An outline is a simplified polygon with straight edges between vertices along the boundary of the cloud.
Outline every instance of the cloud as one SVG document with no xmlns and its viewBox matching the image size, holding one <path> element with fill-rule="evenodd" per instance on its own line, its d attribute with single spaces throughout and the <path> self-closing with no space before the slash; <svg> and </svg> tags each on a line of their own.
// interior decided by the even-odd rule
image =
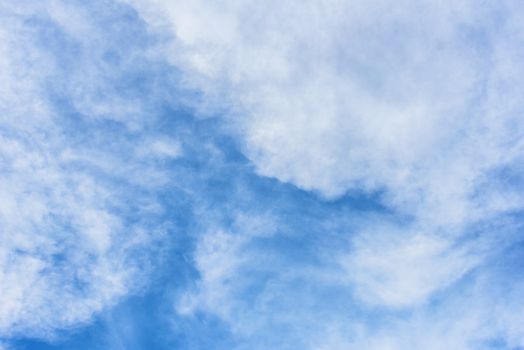
<svg viewBox="0 0 524 350">
<path fill-rule="evenodd" d="M 215 3 L 206 0 L 173 2 L 129 0 L 155 31 L 173 35 L 165 54 L 180 69 L 185 86 L 201 91 L 203 97 L 194 103 L 202 115 L 220 115 L 232 128 L 257 173 L 317 193 L 322 201 L 342 200 L 359 192 L 378 199 L 392 215 L 362 218 L 353 213 L 354 219 L 363 223 L 357 233 L 347 232 L 348 250 L 331 258 L 343 271 L 345 283 L 358 307 L 411 313 L 424 312 L 438 295 L 454 292 L 461 296 L 457 286 L 485 267 L 486 259 L 503 259 L 501 251 L 520 238 L 519 215 L 523 207 L 521 186 L 523 87 L 518 77 L 522 75 L 523 6 L 507 0 L 492 5 L 465 0 L 451 3 L 367 1 L 276 1 L 262 4 L 252 1 Z M 233 291 L 237 264 L 251 266 L 254 262 L 242 260 L 246 247 L 224 233 L 218 236 L 220 260 L 228 269 L 216 271 L 216 264 L 198 264 L 205 254 L 196 258 L 206 298 L 219 297 L 221 301 L 206 308 L 226 319 L 244 319 L 223 305 L 237 304 L 239 297 Z M 414 317 L 405 322 L 396 314 L 400 327 L 399 333 L 366 332 L 359 346 L 344 333 L 329 348 L 402 348 L 423 346 L 425 338 L 436 344 L 444 333 L 460 334 L 461 325 L 444 326 L 426 337 L 409 334 L 411 327 L 427 327 L 432 320 Z M 474 341 L 503 335 L 510 323 L 485 336 L 471 331 L 450 340 L 450 348 L 475 348 Z M 510 311 L 480 305 L 490 311 L 477 317 L 496 317 Z M 476 316 L 469 313 L 464 322 L 474 322 Z M 234 321 L 233 329 L 249 322 Z M 336 269 L 325 274 L 340 276 Z M 493 258 L 487 246 L 497 251 Z"/>
<path fill-rule="evenodd" d="M 172 61 L 182 69 L 187 84 L 198 88 L 208 95 L 206 103 L 217 108 L 224 104 L 230 109 L 231 119 L 239 126 L 246 152 L 262 175 L 271 176 L 330 197 L 338 196 L 350 189 L 387 190 L 392 205 L 414 211 L 439 210 L 451 220 L 461 220 L 465 210 L 471 211 L 468 196 L 475 192 L 477 179 L 488 169 L 509 164 L 519 155 L 519 82 L 512 78 L 520 68 L 518 46 L 522 34 L 517 28 L 519 9 L 509 10 L 505 4 L 492 7 L 461 0 L 449 6 L 403 1 L 392 6 L 386 1 L 360 2 L 279 2 L 267 7 L 251 2 L 236 3 L 226 2 L 221 7 L 204 0 L 170 2 L 136 1 L 152 24 L 171 28 L 175 37 L 170 53 Z M 509 90 L 503 93 L 499 86 L 507 86 Z M 507 32 L 515 33 L 507 40 Z M 454 210 L 446 210 L 452 202 Z"/>
<path fill-rule="evenodd" d="M 33 4 L 26 2 L 0 5 L 0 53 L 0 96 L 0 287 L 2 291 L 0 311 L 0 338 L 7 339 L 18 337 L 34 337 L 53 339 L 57 331 L 87 324 L 96 315 L 114 304 L 130 293 L 139 293 L 147 283 L 147 272 L 154 260 L 151 255 L 164 233 L 162 222 L 163 208 L 157 203 L 155 191 L 169 183 L 163 165 L 153 160 L 180 156 L 180 147 L 174 139 L 135 141 L 137 130 L 144 130 L 151 103 L 147 98 L 135 100 L 136 82 L 141 80 L 128 82 L 131 64 L 135 73 L 147 65 L 153 70 L 155 62 L 145 57 L 147 49 L 137 51 L 130 45 L 105 40 L 107 32 L 123 30 L 122 36 L 132 35 L 133 24 L 121 19 L 127 8 L 104 2 L 96 2 L 88 6 L 47 1 Z M 109 10 L 106 6 L 112 7 L 104 16 L 96 12 Z M 153 133 L 138 138 L 153 139 Z M 110 29 L 103 21 L 111 21 Z M 141 83 L 148 84 L 147 77 Z"/>
<path fill-rule="evenodd" d="M 522 345 L 520 301 L 522 292 L 521 272 L 512 270 L 522 254 L 502 249 L 491 242 L 484 247 L 473 241 L 452 250 L 441 238 L 413 234 L 409 242 L 395 232 L 382 238 L 381 245 L 370 245 L 381 252 L 358 249 L 356 254 L 337 265 L 333 260 L 344 248 L 334 249 L 333 238 L 338 235 L 317 231 L 316 227 L 309 232 L 295 233 L 292 226 L 287 228 L 278 217 L 260 217 L 244 214 L 229 227 L 214 226 L 217 230 L 203 233 L 199 238 L 194 259 L 201 278 L 176 301 L 176 312 L 183 317 L 176 322 L 192 319 L 200 320 L 206 312 L 218 315 L 228 326 L 235 341 L 234 349 L 265 349 L 271 346 L 281 349 L 303 348 L 308 349 L 403 349 L 411 347 L 433 349 L 472 349 L 515 348 Z M 348 269 L 352 276 L 355 283 L 347 283 Z M 374 237 L 363 234 L 358 240 L 370 239 Z M 499 234 L 510 234 L 513 230 L 499 230 Z M 482 250 L 487 247 L 492 250 L 488 254 Z M 198 329 L 188 333 L 198 335 Z M 298 249 L 296 257 L 292 248 Z"/>
<path fill-rule="evenodd" d="M 481 219 L 522 208 L 522 199 L 516 190 L 498 182 L 499 188 L 494 189 L 492 174 L 502 169 L 517 169 L 521 156 L 521 84 L 514 78 L 522 68 L 520 63 L 522 32 L 519 28 L 520 7 L 508 2 L 492 5 L 461 1 L 448 5 L 403 1 L 392 6 L 389 2 L 280 2 L 270 6 L 249 2 L 238 3 L 226 2 L 221 7 L 202 0 L 172 2 L 132 1 L 150 22 L 162 30 L 171 28 L 174 38 L 169 54 L 172 60 L 182 71 L 186 84 L 204 91 L 206 104 L 218 110 L 226 105 L 229 115 L 224 117 L 236 125 L 246 153 L 260 174 L 295 184 L 303 189 L 316 191 L 329 198 L 340 196 L 349 190 L 382 191 L 385 204 L 402 214 L 412 216 L 423 229 L 432 232 L 441 228 L 460 233 L 460 228 Z"/>
<path fill-rule="evenodd" d="M 98 1 L 88 3 L 24 2 L 0 5 L 0 241 L 0 337 L 53 337 L 57 331 L 84 325 L 127 295 L 142 290 L 170 216 L 188 216 L 183 257 L 187 279 L 195 278 L 175 301 L 175 319 L 189 338 L 198 336 L 208 320 L 217 317 L 234 340 L 215 343 L 238 349 L 403 349 L 407 348 L 450 349 L 514 348 L 523 345 L 521 320 L 522 281 L 515 249 L 521 242 L 522 129 L 522 7 L 508 0 L 489 5 L 467 0 L 447 4 L 405 1 L 302 1 L 238 2 L 133 0 L 120 2 Z M 197 117 L 183 126 L 164 115 L 178 105 Z M 181 200 L 166 194 L 172 186 L 179 188 Z M 236 150 L 237 140 L 250 165 Z"/>
<path fill-rule="evenodd" d="M 359 297 L 369 303 L 394 307 L 412 306 L 425 302 L 428 297 L 436 291 L 444 289 L 459 279 L 481 261 L 482 254 L 468 253 L 467 249 L 451 247 L 451 242 L 447 241 L 442 238 L 421 234 L 405 235 L 398 232 L 393 232 L 387 235 L 381 235 L 367 232 L 357 239 L 354 255 L 349 255 L 343 263 L 356 286 Z M 362 242 L 367 239 L 373 242 Z"/>
<path fill-rule="evenodd" d="M 523 344 L 523 334 L 518 325 L 522 322 L 520 315 L 521 306 L 517 303 L 523 290 L 520 282 L 512 287 L 509 293 L 499 286 L 492 286 L 494 280 L 501 282 L 496 276 L 486 276 L 494 271 L 487 268 L 473 286 L 462 285 L 462 290 L 446 296 L 429 308 L 420 309 L 406 317 L 394 319 L 383 323 L 381 327 L 361 332 L 354 340 L 349 342 L 339 334 L 339 338 L 343 340 L 341 348 L 352 349 L 364 348 L 369 349 L 402 349 L 408 347 L 421 347 L 429 349 L 496 349 L 500 348 L 507 349 L 520 348 Z M 331 343 L 328 339 L 325 344 L 329 347 Z M 336 334 L 332 337 L 336 340 Z"/>
</svg>

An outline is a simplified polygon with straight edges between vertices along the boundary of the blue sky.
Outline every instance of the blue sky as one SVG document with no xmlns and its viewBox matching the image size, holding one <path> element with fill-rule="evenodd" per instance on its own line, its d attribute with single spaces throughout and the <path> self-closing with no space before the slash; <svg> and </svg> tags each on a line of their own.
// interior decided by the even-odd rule
<svg viewBox="0 0 524 350">
<path fill-rule="evenodd" d="M 524 6 L 518 2 L 349 0 L 257 1 L 166 0 L 18 1 L 0 0 L 0 349 L 166 349 L 457 350 L 524 349 L 524 195 L 524 117 Z"/>
</svg>

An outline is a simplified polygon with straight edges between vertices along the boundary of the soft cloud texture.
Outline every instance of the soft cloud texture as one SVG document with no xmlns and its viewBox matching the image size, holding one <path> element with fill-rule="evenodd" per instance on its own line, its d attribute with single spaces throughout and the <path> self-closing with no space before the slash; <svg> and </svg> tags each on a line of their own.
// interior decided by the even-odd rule
<svg viewBox="0 0 524 350">
<path fill-rule="evenodd" d="M 497 224 L 497 235 L 507 236 L 482 243 L 471 239 L 450 248 L 450 242 L 438 237 L 416 234 L 407 239 L 403 233 L 392 234 L 390 230 L 371 232 L 357 236 L 355 252 L 348 255 L 343 246 L 346 224 L 328 225 L 302 221 L 299 232 L 284 223 L 282 218 L 240 215 L 230 226 L 204 233 L 199 241 L 195 255 L 195 263 L 201 278 L 176 303 L 176 310 L 185 318 L 200 318 L 201 313 L 212 312 L 229 324 L 236 341 L 235 349 L 264 349 L 271 347 L 282 349 L 403 349 L 408 348 L 447 349 L 513 349 L 523 346 L 521 310 L 522 286 L 520 272 L 511 272 L 522 257 L 519 248 L 507 249 L 512 243 L 508 237 L 514 236 L 515 226 Z M 365 227 L 373 220 L 389 221 L 386 217 L 372 216 L 366 220 Z M 357 216 L 358 212 L 344 211 L 338 214 Z M 335 232 L 319 231 L 322 226 Z M 376 240 L 372 245 L 364 240 Z"/>
<path fill-rule="evenodd" d="M 114 64 L 104 59 L 117 59 L 125 48 L 102 42 L 104 38 L 95 21 L 105 21 L 100 16 L 91 21 L 88 15 L 97 9 L 50 1 L 33 4 L 25 1 L 18 3 L 1 3 L 0 58 L 0 231 L 0 337 L 26 336 L 53 338 L 56 331 L 86 324 L 96 314 L 113 305 L 123 296 L 142 290 L 150 261 L 148 256 L 164 233 L 159 221 L 163 209 L 156 202 L 153 190 L 169 181 L 153 160 L 181 156 L 180 146 L 175 141 L 158 139 L 141 143 L 131 142 L 131 132 L 144 124 L 145 103 L 133 105 L 133 98 L 124 93 L 111 100 L 114 80 L 126 70 L 126 62 L 120 62 L 118 71 Z M 126 27 L 126 23 L 114 21 L 114 25 Z M 135 58 L 135 66 L 141 58 Z"/>
<path fill-rule="evenodd" d="M 76 329 L 84 334 L 55 348 L 262 349 L 517 349 L 524 346 L 522 298 L 522 141 L 524 8 L 516 1 L 505 0 L 490 4 L 471 1 L 442 2 L 333 0 L 282 1 L 128 0 L 0 2 L 0 346 L 37 347 L 57 338 L 60 331 Z"/>
<path fill-rule="evenodd" d="M 392 4 L 385 1 L 280 2 L 270 5 L 246 1 L 241 3 L 227 2 L 220 6 L 204 1 L 138 2 L 152 23 L 171 27 L 175 37 L 170 54 L 173 61 L 183 69 L 187 84 L 201 89 L 208 97 L 204 103 L 216 108 L 224 104 L 230 108 L 231 120 L 239 125 L 247 153 L 257 167 L 258 173 L 294 183 L 302 188 L 316 190 L 327 196 L 339 196 L 349 189 L 385 190 L 390 204 L 422 215 L 430 209 L 432 219 L 451 223 L 464 221 L 463 216 L 483 215 L 484 204 L 470 201 L 486 171 L 512 163 L 520 153 L 519 133 L 521 88 L 517 78 L 520 64 L 522 32 L 519 28 L 521 8 L 510 1 L 491 6 L 462 0 L 446 6 L 427 2 L 419 4 L 408 1 Z"/>
<path fill-rule="evenodd" d="M 426 309 L 438 294 L 455 289 L 461 281 L 478 278 L 488 260 L 498 253 L 488 252 L 495 246 L 504 249 L 521 238 L 518 217 L 523 205 L 521 190 L 523 86 L 520 80 L 524 68 L 522 57 L 524 8 L 516 1 L 481 3 L 467 0 L 455 2 L 322 1 L 257 3 L 253 1 L 215 3 L 211 1 L 137 1 L 130 1 L 158 32 L 170 31 L 174 37 L 166 53 L 181 71 L 185 85 L 200 90 L 204 97 L 195 103 L 203 115 L 220 114 L 232 126 L 256 172 L 319 194 L 322 199 L 334 200 L 349 192 L 376 195 L 397 220 L 373 217 L 348 238 L 349 248 L 336 259 L 356 299 L 371 308 L 383 308 L 418 313 L 417 308 Z M 219 233 L 218 253 L 197 255 L 197 266 L 201 274 L 205 301 L 206 290 L 219 292 L 224 284 L 233 289 L 240 276 L 230 276 L 232 265 L 251 266 L 237 240 Z M 422 346 L 424 337 L 404 340 L 401 329 L 396 339 L 389 333 L 363 345 L 356 340 L 325 348 L 399 349 Z M 477 323 L 460 338 L 452 338 L 445 348 L 472 349 L 476 343 L 518 327 L 511 321 L 496 331 L 477 334 Z M 223 300 L 207 307 L 228 320 L 240 318 L 228 315 L 229 303 Z M 459 334 L 461 326 L 445 326 L 430 337 L 436 342 L 443 333 Z M 220 259 L 225 269 L 200 261 L 219 253 L 229 255 Z M 410 327 L 410 321 L 423 328 L 435 320 L 413 317 L 398 327 Z M 490 317 L 502 317 L 509 309 L 488 307 Z M 468 309 L 465 322 L 476 322 Z M 508 343 L 499 346 L 521 346 L 519 340 Z M 227 301 L 235 304 L 238 297 L 234 292 Z M 364 332 L 366 340 L 377 336 Z M 234 327 L 247 322 L 233 322 Z M 211 244 L 204 238 L 202 246 Z M 443 319 L 454 317 L 443 313 Z"/>
<path fill-rule="evenodd" d="M 278 178 L 330 198 L 339 196 L 350 190 L 381 191 L 384 203 L 400 214 L 412 218 L 412 230 L 432 236 L 462 236 L 465 228 L 481 220 L 519 210 L 523 204 L 518 185 L 499 180 L 497 172 L 505 171 L 520 176 L 522 91 L 518 77 L 521 70 L 521 46 L 523 31 L 520 27 L 522 10 L 518 4 L 510 1 L 489 5 L 466 1 L 443 4 L 377 1 L 280 2 L 269 5 L 252 2 L 227 2 L 220 6 L 204 1 L 136 1 L 146 18 L 160 29 L 171 28 L 174 36 L 170 54 L 173 62 L 181 68 L 187 84 L 202 90 L 206 97 L 203 107 L 206 111 L 228 107 L 228 120 L 236 125 L 246 153 L 255 165 L 259 174 Z M 439 242 L 428 251 L 444 249 Z M 402 253 L 406 241 L 392 257 Z"/>
</svg>

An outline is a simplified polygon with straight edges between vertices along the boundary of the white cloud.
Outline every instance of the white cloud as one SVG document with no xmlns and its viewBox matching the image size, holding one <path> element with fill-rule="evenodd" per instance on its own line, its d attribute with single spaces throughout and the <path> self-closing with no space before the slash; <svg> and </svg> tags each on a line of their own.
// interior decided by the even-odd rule
<svg viewBox="0 0 524 350">
<path fill-rule="evenodd" d="M 511 1 L 488 5 L 466 0 L 446 3 L 402 1 L 393 3 L 386 1 L 278 1 L 267 3 L 226 1 L 218 5 L 208 0 L 161 2 L 163 1 L 131 1 L 158 30 L 171 30 L 174 39 L 168 55 L 182 71 L 187 85 L 205 92 L 203 111 L 228 109 L 227 119 L 236 125 L 246 153 L 261 175 L 274 177 L 330 198 L 340 196 L 348 190 L 384 191 L 383 199 L 388 206 L 401 214 L 413 217 L 415 229 L 431 236 L 444 231 L 449 243 L 442 250 L 454 249 L 451 235 L 458 236 L 471 224 L 522 208 L 523 199 L 519 191 L 492 175 L 503 168 L 518 171 L 522 153 L 522 85 L 518 78 L 522 70 L 522 8 Z M 422 265 L 420 273 L 441 259 L 447 260 L 462 253 L 423 251 L 417 253 L 430 264 Z M 403 237 L 391 249 L 391 255 L 399 254 L 410 244 L 411 236 L 402 232 Z M 474 260 L 450 265 L 450 275 L 461 276 L 466 266 L 474 266 Z M 437 278 L 428 293 L 450 284 L 448 278 Z M 409 284 L 399 276 L 395 281 Z M 356 251 L 357 258 L 366 255 Z"/>
<path fill-rule="evenodd" d="M 521 314 L 522 307 L 518 301 L 523 291 L 521 283 L 513 285 L 512 291 L 508 296 L 507 292 L 491 285 L 494 276 L 490 276 L 490 280 L 480 278 L 473 287 L 469 286 L 445 299 L 445 302 L 431 308 L 419 310 L 405 317 L 385 322 L 376 329 L 363 329 L 352 341 L 348 341 L 336 333 L 330 336 L 339 344 L 343 344 L 340 349 L 387 349 L 396 350 L 408 348 L 421 348 L 433 350 L 455 349 L 459 350 L 480 349 L 494 349 L 493 341 L 502 341 L 505 347 L 510 349 L 522 347 L 524 339 L 521 328 L 522 320 Z M 329 337 L 323 343 L 330 344 Z M 337 342 L 337 336 L 342 340 Z"/>
<path fill-rule="evenodd" d="M 0 338 L 7 339 L 14 336 L 53 338 L 57 329 L 69 329 L 89 322 L 93 316 L 114 304 L 127 294 L 140 291 L 145 282 L 151 246 L 163 235 L 155 220 L 161 209 L 148 192 L 168 182 L 162 169 L 151 162 L 151 153 L 139 154 L 140 143 L 129 143 L 123 136 L 128 129 L 137 130 L 144 121 L 144 106 L 133 107 L 129 104 L 132 98 L 112 97 L 113 91 L 106 72 L 96 57 L 101 51 L 96 40 L 103 31 L 85 14 L 86 8 L 74 8 L 53 1 L 33 4 L 0 4 L 0 203 Z M 77 67 L 68 65 L 66 47 L 59 51 L 65 55 L 57 57 L 53 51 L 53 41 L 61 36 L 88 50 L 90 57 L 77 53 Z M 68 98 L 77 114 L 75 128 L 69 129 L 61 107 L 57 108 L 50 95 L 60 89 L 59 94 Z M 167 141 L 152 145 L 152 150 L 161 156 L 179 156 L 178 148 Z M 104 122 L 117 120 L 125 125 L 120 134 L 113 132 L 109 141 L 104 139 Z M 42 46 L 40 25 L 56 32 Z M 88 130 L 80 130 L 87 125 L 93 125 L 95 119 L 101 120 L 98 127 Z M 99 91 L 106 92 L 104 101 L 100 101 Z M 64 82 L 62 75 L 68 76 L 71 87 Z M 69 133 L 76 133 L 84 138 L 76 138 Z"/>
<path fill-rule="evenodd" d="M 0 138 L 0 153 L 2 158 L 0 224 L 2 232 L 0 246 L 0 288 L 2 292 L 2 301 L 0 309 L 0 334 L 7 336 L 21 332 L 27 335 L 50 337 L 56 328 L 68 327 L 88 321 L 94 313 L 115 302 L 117 298 L 126 294 L 132 287 L 130 278 L 135 267 L 126 263 L 127 251 L 146 242 L 148 237 L 139 234 L 138 227 L 124 225 L 111 208 L 122 206 L 112 189 L 89 174 L 74 170 L 68 163 L 61 163 L 54 153 L 59 145 L 54 137 L 42 139 L 35 132 L 23 137 L 4 136 Z M 1 133 L 15 133 L 18 131 L 4 126 Z"/>
<path fill-rule="evenodd" d="M 146 142 L 142 146 L 138 151 L 138 154 L 143 157 L 152 157 L 159 158 L 174 159 L 179 158 L 182 154 L 182 148 L 180 144 L 169 139 L 163 139 L 155 138 Z"/>
<path fill-rule="evenodd" d="M 483 236 L 492 237 L 507 234 L 498 220 L 506 214 L 522 209 L 521 176 L 524 86 L 519 77 L 523 76 L 524 7 L 510 0 L 490 4 L 467 0 L 450 2 L 381 1 L 226 1 L 219 4 L 209 0 L 176 1 L 130 0 L 156 30 L 172 32 L 174 39 L 167 53 L 174 64 L 182 70 L 186 84 L 203 92 L 202 114 L 226 111 L 224 118 L 235 126 L 246 153 L 259 174 L 291 183 L 330 199 L 354 189 L 382 193 L 383 202 L 394 212 L 412 221 L 402 227 L 370 222 L 353 240 L 353 248 L 341 261 L 347 272 L 346 278 L 356 289 L 357 296 L 367 304 L 406 309 L 421 307 L 436 293 L 452 286 L 475 267 L 479 267 L 485 257 Z M 426 320 L 415 320 L 399 332 L 365 339 L 359 348 L 394 349 L 424 347 L 466 349 L 473 347 L 469 340 L 483 338 L 470 329 L 461 335 L 464 324 L 438 325 L 439 330 L 415 339 L 408 335 L 412 328 L 429 326 Z M 216 264 L 199 264 L 208 299 L 223 295 L 213 276 L 222 282 L 230 269 L 216 271 Z M 237 265 L 237 248 L 221 248 L 222 260 Z M 510 308 L 489 308 L 489 314 L 477 316 L 496 318 L 510 312 Z M 503 325 L 497 334 L 513 329 L 515 322 Z M 231 296 L 216 305 L 227 305 L 235 299 Z M 454 334 L 447 344 L 441 340 L 448 333 Z M 476 315 L 468 315 L 464 322 L 475 322 Z M 220 237 L 220 244 L 230 244 L 228 237 Z M 210 305 L 209 309 L 227 318 L 224 314 Z M 483 226 L 475 236 L 466 234 Z"/>
<path fill-rule="evenodd" d="M 372 235 L 359 235 L 361 246 L 351 261 L 345 261 L 357 284 L 348 284 L 335 264 L 330 261 L 333 251 L 322 248 L 326 241 L 314 240 L 316 262 L 311 264 L 286 262 L 288 250 L 282 242 L 291 237 L 273 230 L 274 219 L 245 216 L 234 223 L 230 229 L 205 232 L 198 241 L 195 257 L 195 264 L 201 277 L 197 284 L 177 302 L 176 309 L 179 314 L 190 317 L 197 311 L 213 312 L 229 324 L 236 341 L 235 349 L 267 349 L 270 345 L 280 349 L 352 350 L 365 349 L 372 350 L 418 348 L 433 350 L 455 349 L 459 350 L 492 349 L 493 341 L 502 341 L 509 348 L 515 348 L 523 345 L 521 301 L 524 291 L 520 271 L 508 272 L 509 260 L 501 261 L 497 253 L 493 253 L 485 260 L 483 249 L 493 247 L 493 241 L 485 247 L 476 242 L 464 244 L 455 249 L 449 249 L 450 242 L 441 237 L 413 233 L 408 241 L 404 235 L 393 232 L 387 237 L 380 236 L 381 245 L 370 245 L 364 240 L 372 240 Z M 351 297 L 356 288 L 365 304 L 357 303 Z M 467 279 L 450 288 L 445 289 L 461 278 L 464 271 L 469 271 Z M 429 304 L 425 299 L 436 291 L 440 292 Z M 474 272 L 468 270 L 472 262 L 476 268 Z M 310 246 L 304 244 L 304 256 Z M 379 253 L 370 249 L 383 249 Z"/>
<path fill-rule="evenodd" d="M 460 278 L 481 260 L 481 256 L 470 253 L 464 248 L 453 248 L 451 242 L 439 237 L 421 234 L 404 235 L 400 232 L 393 232 L 383 236 L 379 233 L 366 232 L 355 245 L 355 255 L 350 255 L 343 263 L 355 284 L 359 297 L 369 303 L 394 307 L 410 306 L 424 303 L 427 297 L 436 291 L 444 289 Z"/>
<path fill-rule="evenodd" d="M 475 180 L 485 169 L 510 162 L 518 153 L 520 145 L 515 144 L 520 124 L 516 102 L 521 98 L 519 82 L 512 78 L 520 68 L 517 46 L 522 33 L 516 27 L 518 9 L 511 11 L 463 1 L 442 5 L 404 1 L 392 5 L 385 1 L 325 1 L 258 3 L 252 1 L 224 3 L 218 6 L 209 1 L 181 1 L 136 1 L 151 22 L 171 27 L 176 37 L 170 52 L 172 60 L 183 70 L 188 84 L 199 88 L 210 96 L 206 103 L 227 104 L 241 128 L 247 152 L 261 174 L 292 182 L 306 189 L 317 190 L 327 196 L 337 196 L 352 188 L 388 189 L 393 203 L 422 201 L 433 209 L 458 214 L 468 205 L 466 197 L 474 190 Z M 509 18 L 500 30 L 496 25 L 495 9 Z M 498 89 L 502 84 L 511 89 L 509 96 Z M 506 31 L 515 33 L 511 39 L 505 39 Z M 212 97 L 220 95 L 226 102 L 215 101 Z M 453 211 L 445 209 L 452 203 L 456 203 Z"/>
<path fill-rule="evenodd" d="M 234 295 L 240 292 L 242 268 L 252 268 L 252 262 L 246 247 L 253 239 L 274 235 L 274 224 L 270 217 L 256 217 L 240 214 L 235 219 L 232 232 L 215 227 L 201 236 L 195 254 L 195 266 L 201 275 L 196 289 L 185 294 L 177 305 L 177 312 L 183 315 L 191 315 L 194 311 L 204 309 L 211 310 L 236 326 L 235 317 L 243 317 L 238 314 L 243 312 L 234 300 Z M 239 326 L 249 327 L 248 323 Z"/>
</svg>

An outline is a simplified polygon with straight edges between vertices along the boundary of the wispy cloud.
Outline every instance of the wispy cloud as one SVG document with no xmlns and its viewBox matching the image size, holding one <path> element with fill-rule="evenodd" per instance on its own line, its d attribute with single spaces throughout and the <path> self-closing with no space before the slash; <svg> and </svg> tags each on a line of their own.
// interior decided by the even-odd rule
<svg viewBox="0 0 524 350">
<path fill-rule="evenodd" d="M 163 233 L 158 219 L 163 211 L 156 207 L 154 189 L 168 182 L 157 180 L 165 177 L 162 167 L 148 161 L 153 153 L 158 157 L 171 157 L 180 155 L 176 141 L 132 142 L 133 130 L 141 129 L 146 122 L 147 99 L 135 100 L 137 91 L 126 71 L 132 64 L 136 79 L 140 79 L 138 63 L 144 70 L 146 57 L 126 57 L 126 47 L 123 43 L 105 42 L 106 34 L 99 26 L 100 22 L 113 21 L 110 30 L 116 32 L 124 28 L 123 38 L 134 25 L 118 17 L 105 17 L 96 11 L 106 11 L 104 2 L 90 8 L 74 2 L 68 5 L 55 2 L 1 4 L 1 57 L 0 192 L 0 283 L 1 295 L 0 318 L 0 337 L 23 336 L 54 337 L 55 331 L 81 325 L 128 293 L 140 291 L 144 284 L 142 276 L 148 270 L 148 252 L 155 247 L 155 242 Z M 130 11 L 121 7 L 121 14 Z"/>
</svg>

